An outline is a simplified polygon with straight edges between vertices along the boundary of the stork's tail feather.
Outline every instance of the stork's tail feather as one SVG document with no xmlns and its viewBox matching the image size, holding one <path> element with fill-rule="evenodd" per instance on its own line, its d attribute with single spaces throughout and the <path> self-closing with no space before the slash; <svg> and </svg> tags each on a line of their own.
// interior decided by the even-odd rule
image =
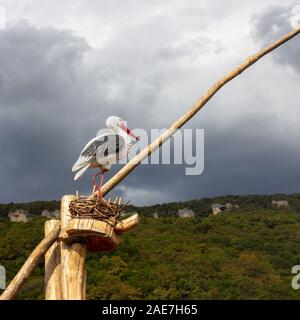
<svg viewBox="0 0 300 320">
<path fill-rule="evenodd" d="M 88 168 L 89 168 L 90 164 L 89 163 L 86 165 L 78 171 L 75 175 L 74 179 L 75 181 L 79 179 Z"/>
</svg>

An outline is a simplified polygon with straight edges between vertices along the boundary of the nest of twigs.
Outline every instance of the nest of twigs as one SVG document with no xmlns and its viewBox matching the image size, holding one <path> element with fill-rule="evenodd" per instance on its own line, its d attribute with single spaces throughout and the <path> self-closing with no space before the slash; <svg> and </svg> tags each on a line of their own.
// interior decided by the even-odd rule
<svg viewBox="0 0 300 320">
<path fill-rule="evenodd" d="M 118 220 L 121 214 L 125 213 L 125 209 L 129 203 L 122 203 L 121 197 L 116 197 L 115 201 L 111 201 L 111 198 L 107 201 L 101 197 L 82 197 L 78 197 L 70 202 L 69 209 L 70 213 L 73 218 L 90 218 L 107 222 L 111 224 L 115 224 Z"/>
</svg>

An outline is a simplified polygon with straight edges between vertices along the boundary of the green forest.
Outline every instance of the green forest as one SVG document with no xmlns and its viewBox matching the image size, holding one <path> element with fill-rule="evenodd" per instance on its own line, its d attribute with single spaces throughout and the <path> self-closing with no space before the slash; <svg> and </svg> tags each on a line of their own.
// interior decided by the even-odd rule
<svg viewBox="0 0 300 320">
<path fill-rule="evenodd" d="M 291 270 L 294 265 L 300 264 L 300 194 L 261 196 L 230 196 L 157 205 L 149 207 L 129 207 L 140 213 L 141 217 L 140 225 L 132 231 L 122 236 L 122 241 L 116 251 L 107 253 L 89 253 L 87 259 L 88 274 L 87 291 L 87 299 L 300 299 L 300 290 L 294 290 L 291 286 L 292 275 Z M 46 219 L 38 216 L 42 208 L 55 209 L 60 207 L 58 201 L 23 204 L 0 204 L 0 264 L 6 267 L 8 281 L 13 277 L 31 252 L 43 237 L 43 226 Z M 30 277 L 17 299 L 44 299 L 43 282 L 44 267 L 42 260 L 38 267 Z M 26 208 L 33 217 L 28 223 L 10 222 L 7 218 L 7 213 L 16 208 Z M 210 214 L 210 205 L 217 202 L 222 203 L 228 202 L 239 205 L 235 209 L 215 215 Z M 197 215 L 193 218 L 181 218 L 176 215 L 177 210 L 182 207 L 193 209 Z M 271 204 L 272 199 L 281 199 L 288 200 L 290 206 L 283 208 L 274 208 Z M 159 219 L 152 218 L 153 212 L 159 212 Z"/>
</svg>

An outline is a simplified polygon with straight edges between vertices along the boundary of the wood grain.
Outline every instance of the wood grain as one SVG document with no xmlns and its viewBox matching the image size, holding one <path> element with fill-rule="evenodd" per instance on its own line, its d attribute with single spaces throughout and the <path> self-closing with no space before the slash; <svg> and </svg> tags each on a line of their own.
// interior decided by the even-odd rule
<svg viewBox="0 0 300 320">
<path fill-rule="evenodd" d="M 62 242 L 61 247 L 62 260 L 61 277 L 62 299 L 65 300 L 84 300 L 86 296 L 85 289 L 86 291 L 86 272 L 85 268 L 86 248 L 86 244 L 78 242 L 71 244 L 65 243 L 67 242 Z"/>
<path fill-rule="evenodd" d="M 82 239 L 77 242 L 73 243 L 67 242 L 68 235 L 66 231 L 69 222 L 71 218 L 69 210 L 69 205 L 72 200 L 76 198 L 74 195 L 66 195 L 62 197 L 61 204 L 61 231 L 59 236 L 61 240 L 61 273 L 60 282 L 63 300 L 81 300 L 85 299 L 86 295 L 85 291 L 86 287 L 85 280 L 86 282 L 86 272 L 85 267 L 86 249 L 87 247 L 85 242 L 82 242 Z"/>
<path fill-rule="evenodd" d="M 129 231 L 139 224 L 140 220 L 140 218 L 138 214 L 133 214 L 133 215 L 121 221 L 117 222 L 116 226 L 114 227 L 114 231 L 118 234 L 120 234 Z"/>
<path fill-rule="evenodd" d="M 45 255 L 45 284 L 44 282 L 45 290 L 45 300 L 62 300 L 62 293 L 60 283 L 61 271 L 60 273 L 61 267 L 61 258 L 60 243 L 56 240 Z M 58 225 L 60 225 L 60 221 L 53 219 L 45 222 L 45 237 Z"/>
</svg>

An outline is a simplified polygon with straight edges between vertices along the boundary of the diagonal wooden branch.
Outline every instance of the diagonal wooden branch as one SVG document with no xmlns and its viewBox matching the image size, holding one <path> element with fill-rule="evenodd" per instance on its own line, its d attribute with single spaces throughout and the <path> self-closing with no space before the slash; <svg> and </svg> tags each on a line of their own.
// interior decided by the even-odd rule
<svg viewBox="0 0 300 320">
<path fill-rule="evenodd" d="M 171 125 L 169 129 L 167 130 L 159 137 L 130 161 L 102 187 L 101 192 L 103 196 L 114 188 L 119 183 L 147 157 L 156 150 L 190 119 L 219 91 L 224 85 L 240 74 L 264 56 L 300 33 L 300 27 L 299 27 L 281 38 L 275 42 L 261 50 L 254 55 L 247 58 L 245 62 L 240 65 L 221 79 L 211 86 L 207 92 L 179 119 Z"/>
<path fill-rule="evenodd" d="M 9 300 L 14 299 L 33 270 L 40 260 L 52 245 L 57 239 L 60 231 L 60 223 L 61 222 L 57 221 L 55 226 L 51 232 L 44 238 L 34 250 L 23 265 L 17 274 L 5 290 L 0 297 L 0 300 Z"/>
</svg>

